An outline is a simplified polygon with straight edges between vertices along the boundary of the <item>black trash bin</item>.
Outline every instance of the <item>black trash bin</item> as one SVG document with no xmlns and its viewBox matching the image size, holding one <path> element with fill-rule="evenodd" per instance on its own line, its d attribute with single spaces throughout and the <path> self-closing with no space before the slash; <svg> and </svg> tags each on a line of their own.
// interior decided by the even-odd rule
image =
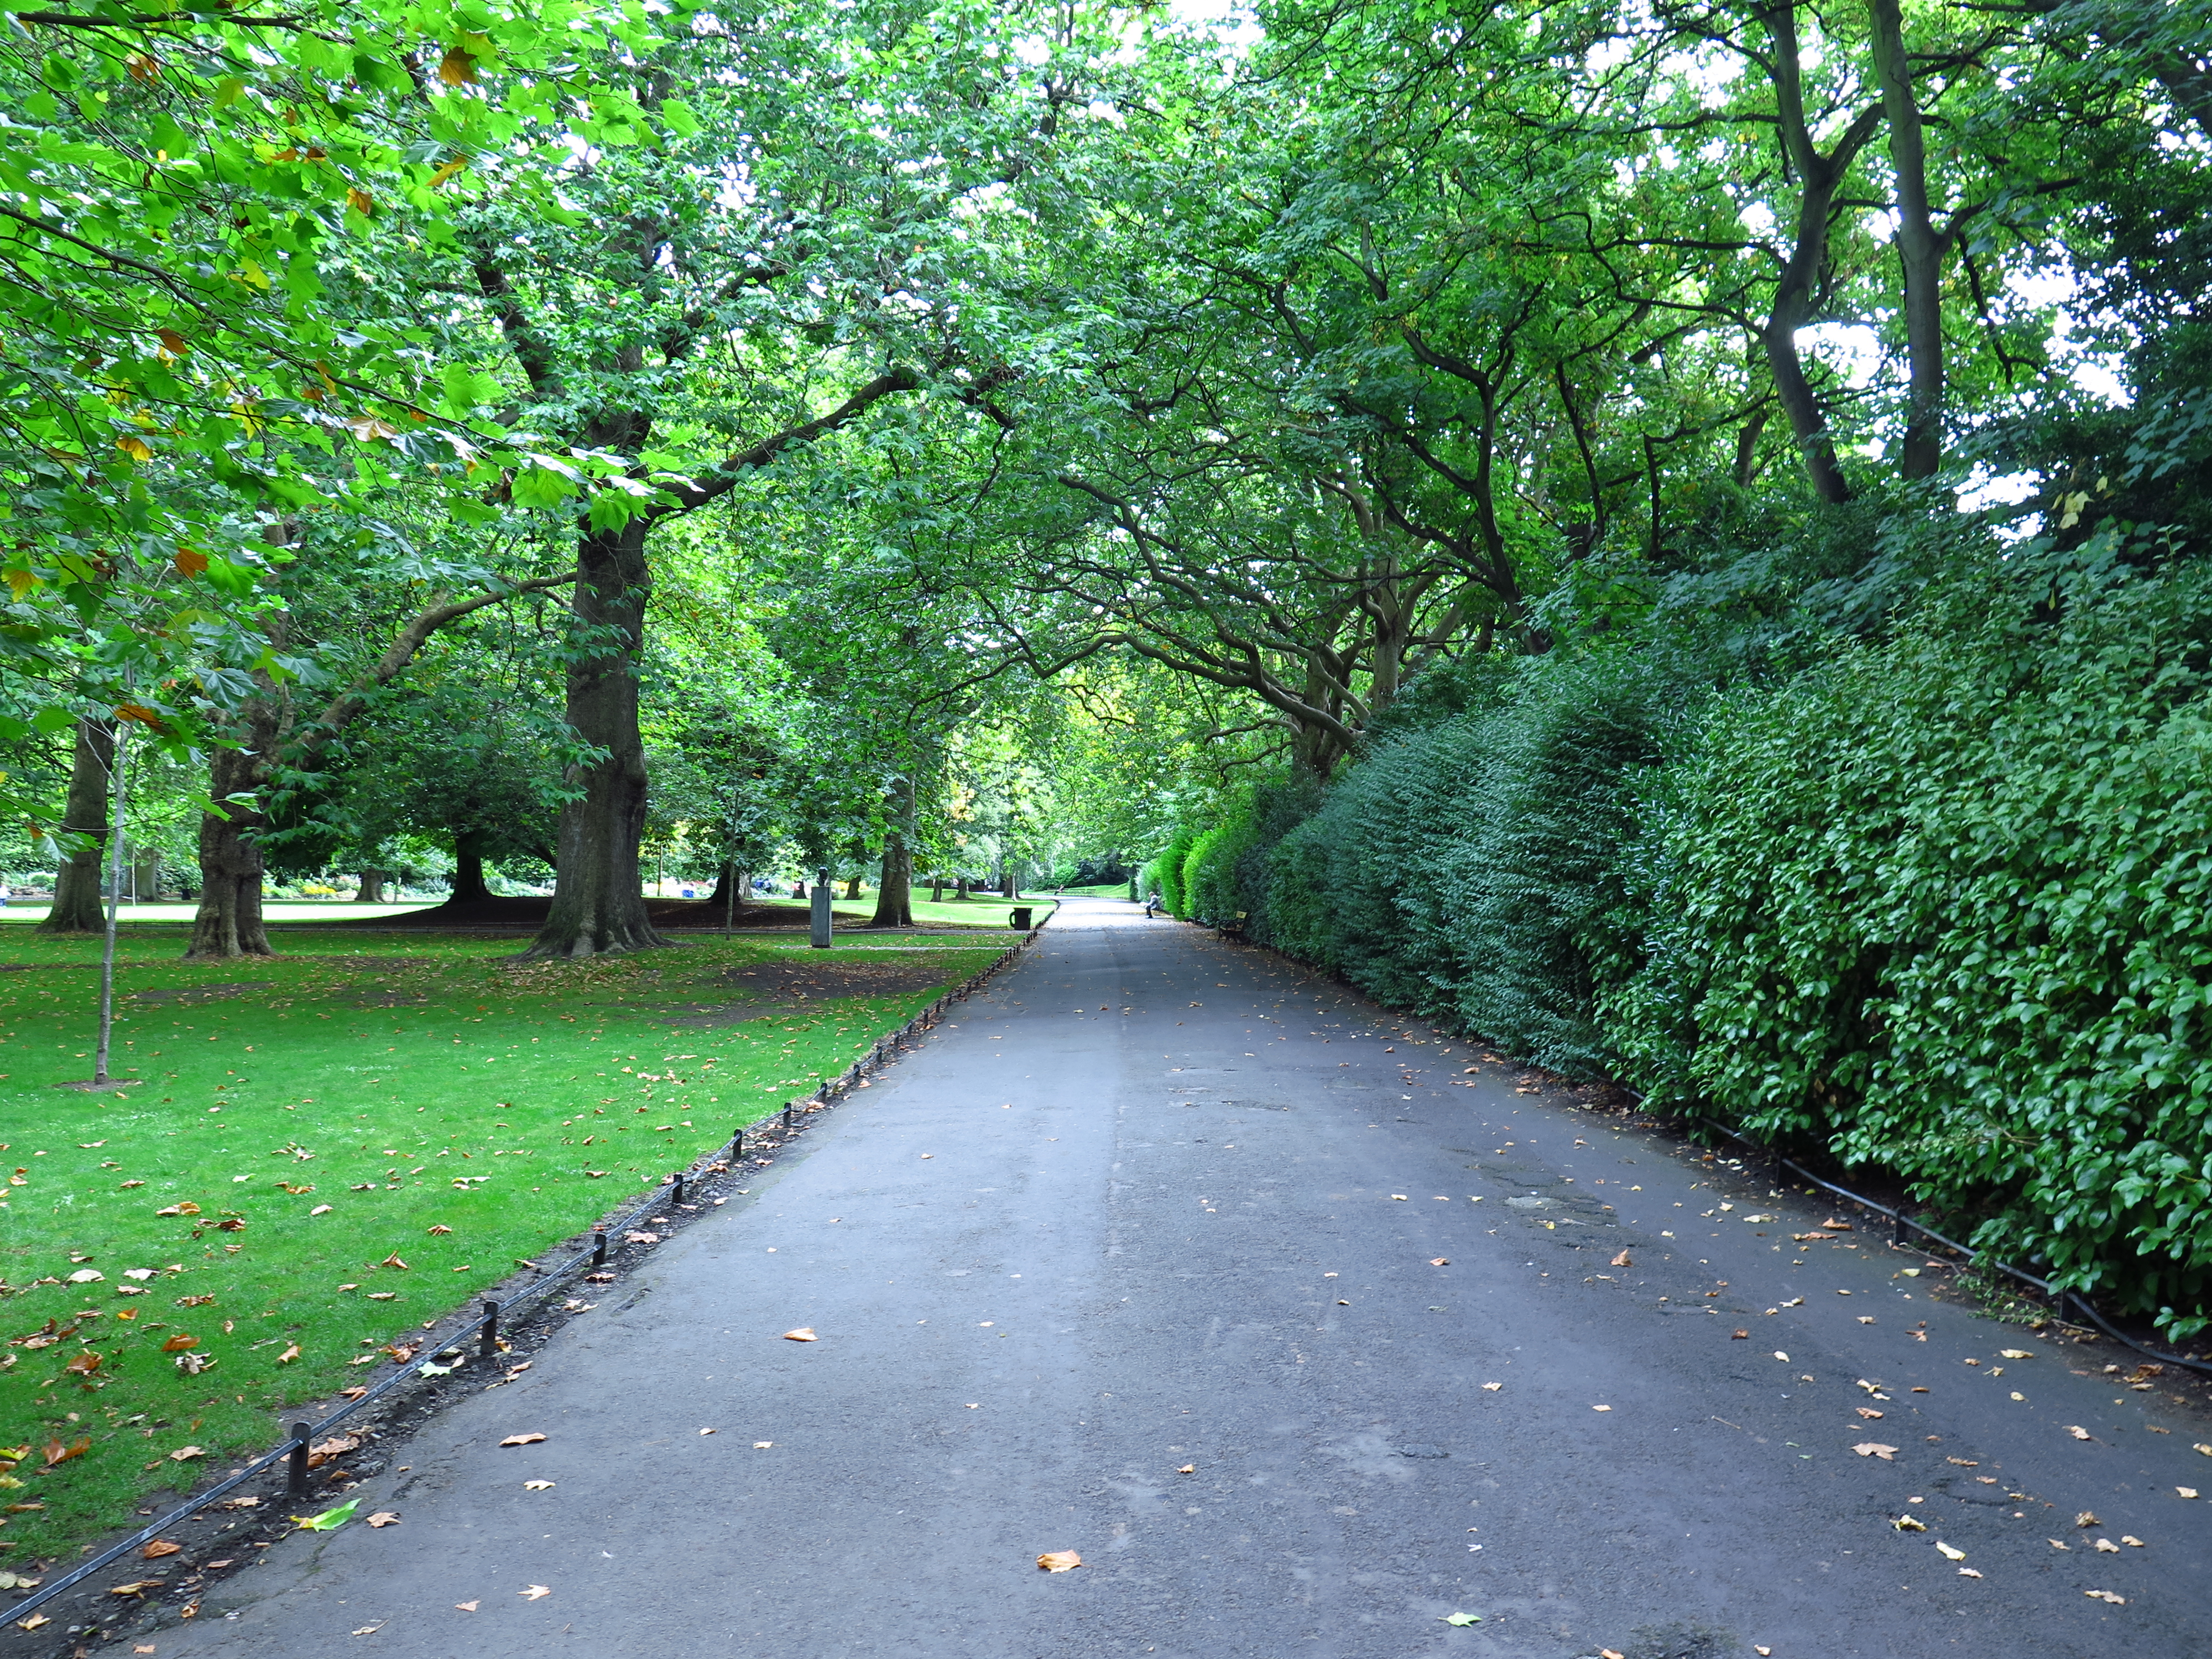
<svg viewBox="0 0 2212 1659">
<path fill-rule="evenodd" d="M 1017 907 L 1012 909 L 1009 925 L 1017 931 L 1028 931 L 1031 925 L 1032 908 L 1029 907 Z"/>
</svg>

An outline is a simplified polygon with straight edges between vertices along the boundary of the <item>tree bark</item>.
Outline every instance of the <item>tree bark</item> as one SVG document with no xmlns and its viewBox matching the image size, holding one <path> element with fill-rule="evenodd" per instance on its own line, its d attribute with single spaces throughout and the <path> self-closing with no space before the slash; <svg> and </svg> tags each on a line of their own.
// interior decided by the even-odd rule
<svg viewBox="0 0 2212 1659">
<path fill-rule="evenodd" d="M 637 666 L 651 583 L 644 545 L 649 521 L 639 517 L 618 530 L 587 532 L 580 540 L 573 611 L 580 637 L 567 673 L 566 718 L 584 742 L 603 750 L 605 758 L 580 769 L 573 780 L 582 786 L 581 796 L 563 805 L 560 820 L 556 896 L 545 926 L 522 958 L 578 957 L 665 945 L 648 919 L 640 878 L 639 849 L 647 812 L 647 777 L 640 726 Z"/>
<path fill-rule="evenodd" d="M 707 902 L 723 908 L 734 915 L 742 915 L 747 887 L 747 872 L 738 871 L 733 862 L 724 862 L 718 871 L 716 884 Z M 732 890 L 734 890 L 734 904 L 732 908 Z"/>
<path fill-rule="evenodd" d="M 1942 272 L 1949 238 L 1936 230 L 1929 203 L 1923 115 L 1914 94 L 1899 0 L 1869 0 L 1871 43 L 1887 125 L 1895 182 L 1899 250 L 1903 272 L 1909 371 L 1909 412 L 1900 453 L 1900 475 L 1909 481 L 1933 477 L 1941 466 L 1945 374 L 1942 308 Z"/>
<path fill-rule="evenodd" d="M 931 899 L 932 903 L 942 902 L 945 883 L 941 872 L 933 876 Z"/>
<path fill-rule="evenodd" d="M 71 855 L 58 870 L 53 902 L 47 916 L 37 925 L 37 931 L 57 934 L 103 932 L 102 876 L 109 825 L 108 803 L 114 745 L 112 731 L 95 721 L 82 718 L 77 721 L 72 769 L 65 799 L 64 829 L 93 836 L 91 843 Z"/>
<path fill-rule="evenodd" d="M 955 901 L 967 901 L 970 896 L 969 878 L 963 874 L 957 877 L 955 896 Z"/>
<path fill-rule="evenodd" d="M 845 897 L 846 902 L 856 901 L 861 895 L 862 876 L 856 872 L 848 878 Z"/>
<path fill-rule="evenodd" d="M 1772 48 L 1771 71 L 1783 144 L 1799 176 L 1800 198 L 1790 253 L 1775 289 L 1770 315 L 1759 336 L 1779 401 L 1796 437 L 1811 482 L 1821 500 L 1838 505 L 1852 495 L 1817 394 L 1806 374 L 1796 337 L 1814 317 L 1828 264 L 1829 219 L 1838 186 L 1854 159 L 1881 123 L 1881 106 L 1863 112 L 1826 155 L 1818 150 L 1803 105 L 1801 52 L 1793 0 L 1781 0 L 1759 12 Z"/>
<path fill-rule="evenodd" d="M 915 813 L 916 791 L 912 777 L 902 778 L 897 787 L 897 817 L 886 836 L 877 908 L 869 926 L 874 927 L 907 927 L 914 925 L 911 902 L 913 865 L 910 836 Z"/>
<path fill-rule="evenodd" d="M 1009 859 L 1003 866 L 1001 890 L 1001 896 L 1007 899 L 1014 899 L 1019 896 L 1015 864 Z"/>
<path fill-rule="evenodd" d="M 356 902 L 361 903 L 380 904 L 386 902 L 384 892 L 384 872 L 373 868 L 365 868 L 360 872 Z"/>
<path fill-rule="evenodd" d="M 266 760 L 276 742 L 276 713 L 263 697 L 250 700 L 240 746 L 216 750 L 210 767 L 210 798 L 224 805 L 228 817 L 204 814 L 198 834 L 198 861 L 203 887 L 185 962 L 274 956 L 263 921 L 261 891 L 265 866 L 253 836 L 264 821 L 257 804 L 264 783 Z M 243 803 L 233 803 L 233 795 L 249 798 Z"/>
<path fill-rule="evenodd" d="M 458 904 L 487 901 L 493 896 L 485 881 L 482 831 L 467 830 L 456 833 L 454 843 L 455 868 L 448 902 Z"/>
</svg>

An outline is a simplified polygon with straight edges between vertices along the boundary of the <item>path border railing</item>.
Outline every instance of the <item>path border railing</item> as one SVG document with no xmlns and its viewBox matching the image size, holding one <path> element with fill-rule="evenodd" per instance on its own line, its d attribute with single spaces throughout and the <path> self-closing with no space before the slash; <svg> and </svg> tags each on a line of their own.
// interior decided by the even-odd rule
<svg viewBox="0 0 2212 1659">
<path fill-rule="evenodd" d="M 1863 1210 L 1890 1218 L 1893 1245 L 1903 1246 L 1909 1230 L 1959 1255 L 1969 1267 L 1996 1270 L 2035 1290 L 2050 1300 L 2055 1314 L 2063 1319 L 2068 1303 L 2105 1334 L 2131 1350 L 2162 1364 L 2169 1364 L 2212 1376 L 2212 1363 L 2150 1347 L 2121 1333 L 2076 1291 L 2056 1287 L 2047 1279 L 1948 1237 L 1894 1207 L 1846 1188 L 1805 1168 L 1772 1146 L 1759 1142 L 1725 1124 L 1704 1115 L 1694 1115 L 1691 1121 L 1720 1133 L 1770 1162 L 1778 1178 L 1783 1170 Z"/>
<path fill-rule="evenodd" d="M 592 1244 L 555 1267 L 534 1267 L 540 1278 L 505 1299 L 484 1297 L 475 1313 L 459 1319 L 448 1339 L 422 1340 L 394 1370 L 316 1422 L 295 1421 L 287 1439 L 198 1494 L 7 1608 L 0 1617 L 17 1625 L 161 1535 L 274 1468 L 285 1465 L 287 1501 L 306 1499 L 313 1443 L 344 1420 L 412 1382 L 443 1373 L 424 1371 L 436 1356 L 464 1346 L 473 1331 L 480 1358 L 496 1357 L 501 1318 L 543 1297 L 580 1267 L 603 1267 L 610 1256 L 609 1236 L 629 1231 L 655 1209 L 685 1203 L 687 1188 L 707 1176 L 734 1171 L 745 1154 L 746 1130 L 740 1129 L 720 1152 L 704 1155 L 657 1185 L 647 1200 L 617 1219 L 603 1220 L 592 1229 Z M 804 1126 L 803 1115 L 823 1109 L 853 1092 L 908 1039 L 933 1026 L 952 1004 L 966 1000 L 1036 942 L 1050 915 L 986 966 L 875 1042 L 844 1072 L 781 1109 L 781 1135 L 765 1142 L 756 1134 L 755 1149 L 782 1146 Z M 772 1112 L 747 1127 L 755 1130 L 775 1115 Z"/>
</svg>

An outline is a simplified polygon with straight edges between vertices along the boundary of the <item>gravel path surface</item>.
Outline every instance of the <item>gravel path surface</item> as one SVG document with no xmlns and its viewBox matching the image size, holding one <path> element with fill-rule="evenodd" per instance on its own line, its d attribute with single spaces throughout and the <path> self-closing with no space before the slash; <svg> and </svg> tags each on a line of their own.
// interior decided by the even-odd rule
<svg viewBox="0 0 2212 1659">
<path fill-rule="evenodd" d="M 1031 952 L 911 1056 L 823 1119 L 740 1200 L 678 1234 L 552 1340 L 523 1376 L 441 1413 L 361 1497 L 399 1524 L 292 1535 L 210 1589 L 198 1619 L 150 1637 L 162 1659 L 197 1656 L 2152 1656 L 2202 1652 L 2212 1617 L 2207 1540 L 2212 1429 L 2161 1380 L 2104 1374 L 2115 1347 L 2050 1342 L 1931 1298 L 1923 1260 L 1637 1131 L 1551 1097 L 1468 1043 L 1414 1030 L 1285 963 L 1108 900 L 1071 900 Z M 1047 1574 L 1036 1558 L 1063 1550 L 1084 1565 Z"/>
</svg>

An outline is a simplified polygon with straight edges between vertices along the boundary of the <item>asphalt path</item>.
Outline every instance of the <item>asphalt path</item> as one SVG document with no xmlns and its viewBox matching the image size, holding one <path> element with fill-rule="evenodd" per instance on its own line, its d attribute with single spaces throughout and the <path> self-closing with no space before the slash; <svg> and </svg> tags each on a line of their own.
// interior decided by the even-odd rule
<svg viewBox="0 0 2212 1659">
<path fill-rule="evenodd" d="M 1413 1027 L 1277 958 L 1114 902 L 1071 900 L 1020 963 L 765 1170 L 749 1194 L 679 1232 L 553 1339 L 521 1377 L 441 1413 L 359 1496 L 400 1523 L 291 1535 L 209 1589 L 197 1620 L 149 1638 L 162 1657 L 377 1654 L 433 1659 L 552 1654 L 966 1656 L 2136 1656 L 2203 1652 L 2212 1617 L 2206 1538 L 2212 1428 L 2166 1376 L 2143 1389 L 2112 1346 L 2047 1340 L 1930 1295 L 1941 1275 L 1841 1218 L 1573 1103 L 1468 1043 Z M 1048 1574 L 1036 1558 L 1065 1550 L 1082 1566 Z"/>
</svg>

